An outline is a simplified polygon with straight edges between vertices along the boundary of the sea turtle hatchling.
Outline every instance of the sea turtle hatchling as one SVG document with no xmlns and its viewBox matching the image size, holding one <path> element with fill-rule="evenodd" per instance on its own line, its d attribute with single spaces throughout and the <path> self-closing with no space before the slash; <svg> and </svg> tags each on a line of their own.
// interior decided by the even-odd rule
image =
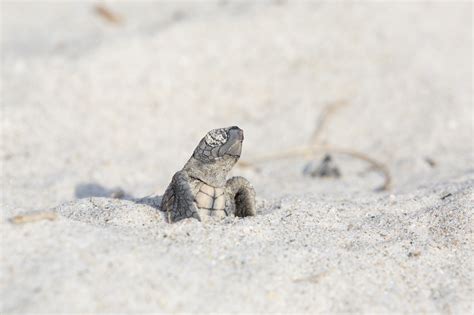
<svg viewBox="0 0 474 315">
<path fill-rule="evenodd" d="M 222 217 L 232 215 L 243 217 L 255 215 L 255 191 L 247 179 L 240 177 L 233 177 L 226 181 L 226 176 L 239 159 L 242 150 L 243 132 L 240 128 L 233 126 L 232 127 L 215 129 L 208 132 L 205 137 L 201 140 L 183 169 L 174 174 L 171 182 L 166 190 L 161 203 L 161 210 L 165 212 L 167 221 L 171 223 L 187 218 L 194 218 L 201 221 L 209 217 Z"/>
</svg>

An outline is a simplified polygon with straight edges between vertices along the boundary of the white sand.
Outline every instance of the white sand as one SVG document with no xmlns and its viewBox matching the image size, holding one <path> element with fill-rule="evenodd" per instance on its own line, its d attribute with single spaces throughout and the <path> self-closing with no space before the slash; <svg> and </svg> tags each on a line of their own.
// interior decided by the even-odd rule
<svg viewBox="0 0 474 315">
<path fill-rule="evenodd" d="M 1 186 L 1 313 L 63 312 L 376 312 L 473 313 L 473 229 L 472 225 L 474 174 L 472 71 L 472 5 L 468 3 L 340 4 L 267 2 L 254 5 L 249 2 L 224 3 L 109 3 L 109 7 L 124 17 L 124 24 L 115 26 L 94 14 L 92 3 L 2 3 Z M 360 161 L 338 155 L 334 157 L 343 174 L 341 179 L 326 180 L 302 177 L 303 158 L 261 163 L 259 171 L 237 167 L 232 173 L 246 176 L 256 187 L 259 213 L 256 217 L 201 224 L 192 220 L 168 226 L 153 207 L 124 200 L 76 197 L 107 196 L 117 186 L 134 198 L 164 191 L 174 172 L 181 168 L 200 139 L 209 129 L 236 124 L 246 131 L 242 159 L 308 144 L 320 114 L 328 104 L 342 99 L 349 104 L 334 115 L 322 137 L 326 144 L 362 152 L 386 164 L 394 180 L 390 192 L 374 192 L 383 179 Z M 17 214 L 55 208 L 59 219 L 15 225 L 5 219 Z M 427 157 L 437 163 L 430 167 Z"/>
</svg>

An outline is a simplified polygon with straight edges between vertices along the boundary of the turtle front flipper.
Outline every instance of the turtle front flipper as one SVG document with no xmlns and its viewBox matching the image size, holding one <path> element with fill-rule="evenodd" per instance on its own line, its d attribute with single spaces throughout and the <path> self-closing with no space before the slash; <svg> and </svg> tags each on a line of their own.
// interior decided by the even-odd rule
<svg viewBox="0 0 474 315">
<path fill-rule="evenodd" d="M 253 216 L 256 214 L 255 196 L 255 191 L 253 187 L 248 180 L 242 177 L 234 177 L 226 181 L 226 188 L 228 196 L 229 206 L 230 213 L 234 213 L 235 215 L 240 217 Z"/>
<path fill-rule="evenodd" d="M 161 203 L 161 210 L 165 212 L 167 221 L 170 223 L 178 221 L 187 218 L 194 218 L 200 221 L 201 220 L 196 206 L 194 202 L 194 198 L 189 183 L 189 177 L 184 171 L 178 171 L 173 177 L 171 182 L 166 190 Z"/>
</svg>

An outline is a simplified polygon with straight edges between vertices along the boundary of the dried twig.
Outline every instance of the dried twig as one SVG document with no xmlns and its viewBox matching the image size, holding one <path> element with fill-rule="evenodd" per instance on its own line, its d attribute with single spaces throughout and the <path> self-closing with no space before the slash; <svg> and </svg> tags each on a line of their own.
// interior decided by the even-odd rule
<svg viewBox="0 0 474 315">
<path fill-rule="evenodd" d="M 452 196 L 452 193 L 449 193 L 441 197 L 441 200 L 444 200 L 449 197 Z"/>
<path fill-rule="evenodd" d="M 299 157 L 309 158 L 310 157 L 317 153 L 329 153 L 346 155 L 367 162 L 384 176 L 384 184 L 376 190 L 386 190 L 390 189 L 391 183 L 392 180 L 387 166 L 363 153 L 357 151 L 330 146 L 321 144 L 321 135 L 327 127 L 328 122 L 337 110 L 350 104 L 345 100 L 340 100 L 329 104 L 323 111 L 319 118 L 311 138 L 311 145 L 297 148 L 293 148 L 285 151 L 260 156 L 250 161 L 239 161 L 237 166 L 245 168 L 252 168 L 257 169 L 257 164 L 271 160 L 275 160 Z"/>
<path fill-rule="evenodd" d="M 383 164 L 363 153 L 356 151 L 347 149 L 343 149 L 327 145 L 322 145 L 320 139 L 321 135 L 327 127 L 328 122 L 333 114 L 339 109 L 350 104 L 344 100 L 339 100 L 328 105 L 323 111 L 319 118 L 314 132 L 311 138 L 312 145 L 297 148 L 293 148 L 286 151 L 261 156 L 256 158 L 251 161 L 239 161 L 238 166 L 246 168 L 256 168 L 256 164 L 272 160 L 284 159 L 298 157 L 305 157 L 307 158 L 317 153 L 330 153 L 347 155 L 364 161 L 370 164 L 384 176 L 384 184 L 377 190 L 386 190 L 390 189 L 391 181 L 391 177 L 387 167 Z"/>
<path fill-rule="evenodd" d="M 391 181 L 391 177 L 387 167 L 383 164 L 370 157 L 363 153 L 352 150 L 345 149 L 329 146 L 306 146 L 304 147 L 294 148 L 284 151 L 257 157 L 250 161 L 242 161 L 238 164 L 247 167 L 254 167 L 258 164 L 272 160 L 278 160 L 299 157 L 306 157 L 309 155 L 313 155 L 317 153 L 329 153 L 346 155 L 365 161 L 373 166 L 377 170 L 384 175 L 385 180 L 382 186 L 377 190 L 386 190 L 390 189 Z"/>
<path fill-rule="evenodd" d="M 15 216 L 9 219 L 10 222 L 14 224 L 21 224 L 39 221 L 42 220 L 49 220 L 51 221 L 56 219 L 58 215 L 54 212 L 50 211 L 39 211 L 41 212 L 36 212 L 20 215 Z"/>
<path fill-rule="evenodd" d="M 112 23 L 113 24 L 122 24 L 123 22 L 123 18 L 110 10 L 106 7 L 102 5 L 99 4 L 94 7 L 95 12 L 101 17 L 108 22 Z"/>
<path fill-rule="evenodd" d="M 302 282 L 319 283 L 320 281 L 320 280 L 328 275 L 329 271 L 325 271 L 318 274 L 311 275 L 306 277 L 298 278 L 294 279 L 293 282 Z"/>
<path fill-rule="evenodd" d="M 433 168 L 436 167 L 437 163 L 433 159 L 429 157 L 425 157 L 424 161 L 425 159 L 425 161 L 429 166 Z"/>
</svg>

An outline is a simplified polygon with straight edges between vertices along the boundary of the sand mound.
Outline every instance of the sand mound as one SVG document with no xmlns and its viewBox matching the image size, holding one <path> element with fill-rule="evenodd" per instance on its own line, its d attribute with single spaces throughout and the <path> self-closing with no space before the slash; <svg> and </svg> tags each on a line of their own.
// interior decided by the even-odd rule
<svg viewBox="0 0 474 315">
<path fill-rule="evenodd" d="M 55 209 L 61 215 L 70 219 L 79 221 L 98 226 L 111 226 L 135 228 L 140 228 L 145 227 L 149 228 L 162 221 L 161 212 L 150 206 L 131 201 L 105 198 L 87 198 L 61 205 Z"/>
<path fill-rule="evenodd" d="M 474 177 L 470 175 L 417 190 L 409 194 L 361 196 L 356 195 L 287 197 L 270 202 L 259 199 L 259 215 L 249 218 L 228 218 L 202 224 L 193 219 L 171 225 L 164 222 L 156 208 L 131 201 L 103 198 L 88 198 L 64 204 L 54 209 L 61 215 L 56 221 L 31 223 L 19 226 L 3 223 L 5 264 L 10 272 L 2 282 L 10 284 L 2 291 L 10 297 L 4 304 L 4 311 L 80 312 L 101 311 L 158 311 L 177 312 L 209 311 L 269 312 L 273 311 L 310 312 L 398 311 L 407 312 L 469 312 L 472 289 L 473 185 Z M 14 247 L 26 241 L 30 246 Z"/>
</svg>

